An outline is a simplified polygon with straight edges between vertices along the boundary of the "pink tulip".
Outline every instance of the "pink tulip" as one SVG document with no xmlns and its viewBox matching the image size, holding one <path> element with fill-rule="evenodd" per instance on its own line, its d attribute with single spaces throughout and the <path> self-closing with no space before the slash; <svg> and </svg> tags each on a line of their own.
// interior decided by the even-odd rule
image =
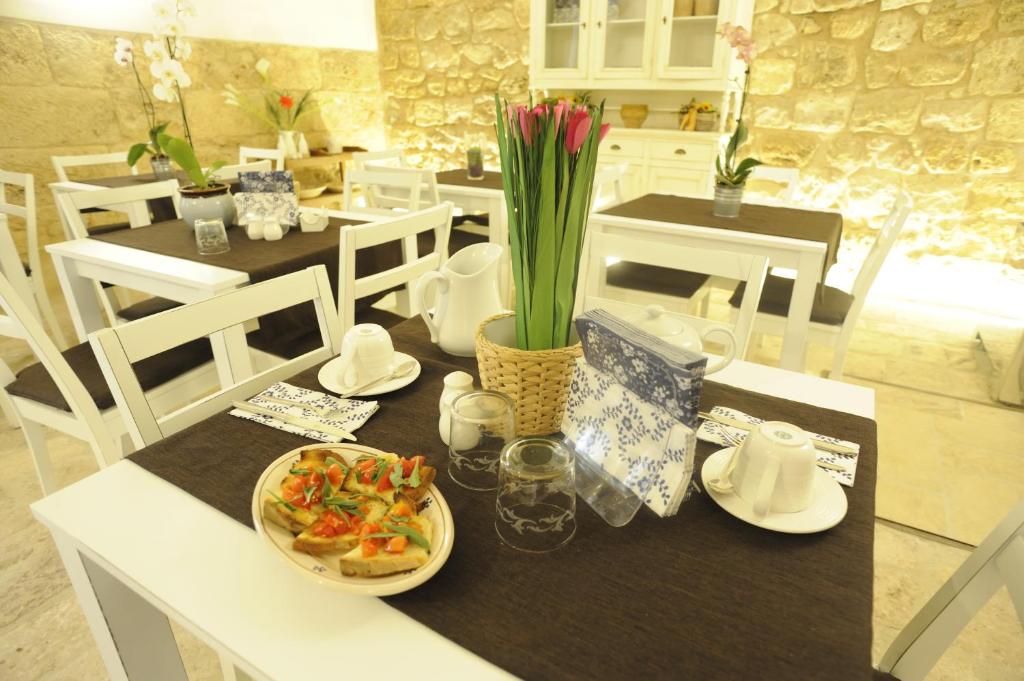
<svg viewBox="0 0 1024 681">
<path fill-rule="evenodd" d="M 518 109 L 519 125 L 521 134 L 525 142 L 528 146 L 532 144 L 532 135 L 531 131 L 530 118 L 525 107 L 521 105 Z"/>
<path fill-rule="evenodd" d="M 605 123 L 600 126 L 599 133 L 599 143 L 602 141 L 608 132 L 611 126 L 610 123 Z"/>
<path fill-rule="evenodd" d="M 555 119 L 555 129 L 557 134 L 562 119 L 566 114 L 567 110 L 570 108 L 568 103 L 563 100 L 558 102 L 553 108 Z"/>
<path fill-rule="evenodd" d="M 592 119 L 585 108 L 580 108 L 573 113 L 567 125 L 567 131 L 565 143 L 567 150 L 571 153 L 577 153 L 584 143 L 592 125 Z"/>
</svg>

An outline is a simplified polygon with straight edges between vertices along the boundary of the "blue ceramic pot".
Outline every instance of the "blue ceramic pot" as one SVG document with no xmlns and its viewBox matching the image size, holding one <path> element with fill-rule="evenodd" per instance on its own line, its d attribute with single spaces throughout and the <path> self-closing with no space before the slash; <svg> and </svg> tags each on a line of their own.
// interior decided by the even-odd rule
<svg viewBox="0 0 1024 681">
<path fill-rule="evenodd" d="M 234 201 L 227 184 L 213 184 L 204 189 L 193 186 L 183 187 L 180 191 L 180 211 L 182 219 L 193 229 L 196 219 L 221 219 L 226 227 L 236 224 L 236 213 Z"/>
</svg>

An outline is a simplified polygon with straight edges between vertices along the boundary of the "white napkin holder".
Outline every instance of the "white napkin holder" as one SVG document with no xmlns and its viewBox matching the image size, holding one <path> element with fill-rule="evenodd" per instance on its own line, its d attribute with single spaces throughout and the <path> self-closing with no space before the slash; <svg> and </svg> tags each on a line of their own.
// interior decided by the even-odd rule
<svg viewBox="0 0 1024 681">
<path fill-rule="evenodd" d="M 320 232 L 326 229 L 329 223 L 329 219 L 326 208 L 322 208 L 318 210 L 312 209 L 305 209 L 300 212 L 299 217 L 299 223 L 302 232 Z"/>
</svg>

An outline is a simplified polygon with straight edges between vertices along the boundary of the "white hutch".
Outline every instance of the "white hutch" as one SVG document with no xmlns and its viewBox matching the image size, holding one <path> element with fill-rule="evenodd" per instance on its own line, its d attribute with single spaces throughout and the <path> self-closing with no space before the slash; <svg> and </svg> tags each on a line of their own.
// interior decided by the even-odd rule
<svg viewBox="0 0 1024 681">
<path fill-rule="evenodd" d="M 605 120 L 614 126 L 601 148 L 600 165 L 628 163 L 625 191 L 628 199 L 648 192 L 702 195 L 710 190 L 718 147 L 727 133 L 730 108 L 735 108 L 743 81 L 743 66 L 727 43 L 715 34 L 724 21 L 750 27 L 754 0 L 531 0 L 530 61 L 531 88 L 552 93 L 590 91 L 593 102 L 606 101 Z M 714 104 L 721 112 L 717 130 L 709 132 L 679 131 L 679 108 L 693 99 Z M 646 104 L 649 116 L 640 128 L 626 128 L 619 115 L 623 104 Z"/>
</svg>

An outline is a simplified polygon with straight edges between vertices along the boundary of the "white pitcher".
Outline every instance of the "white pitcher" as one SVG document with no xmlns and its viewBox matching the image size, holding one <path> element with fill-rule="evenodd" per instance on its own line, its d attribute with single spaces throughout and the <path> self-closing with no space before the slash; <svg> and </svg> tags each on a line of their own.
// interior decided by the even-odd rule
<svg viewBox="0 0 1024 681">
<path fill-rule="evenodd" d="M 504 249 L 498 244 L 480 243 L 464 248 L 451 257 L 440 270 L 426 273 L 419 279 L 417 295 L 422 316 L 430 332 L 431 340 L 439 345 L 442 350 L 452 355 L 470 357 L 475 355 L 475 332 L 481 321 L 503 311 L 498 288 L 498 265 Z M 429 283 L 437 281 L 435 301 L 427 301 Z M 428 312 L 434 307 L 433 316 Z"/>
</svg>

